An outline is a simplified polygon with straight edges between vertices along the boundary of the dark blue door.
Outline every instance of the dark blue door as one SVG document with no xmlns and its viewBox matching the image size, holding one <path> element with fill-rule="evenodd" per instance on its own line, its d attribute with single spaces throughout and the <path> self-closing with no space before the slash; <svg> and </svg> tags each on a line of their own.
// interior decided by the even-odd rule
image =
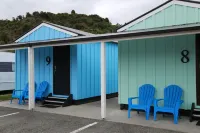
<svg viewBox="0 0 200 133">
<path fill-rule="evenodd" d="M 54 77 L 53 94 L 56 95 L 69 95 L 70 93 L 70 46 L 61 46 L 59 47 L 54 47 L 53 52 L 53 56 L 54 62 L 53 60 L 54 68 L 53 66 L 54 72 Z"/>
</svg>

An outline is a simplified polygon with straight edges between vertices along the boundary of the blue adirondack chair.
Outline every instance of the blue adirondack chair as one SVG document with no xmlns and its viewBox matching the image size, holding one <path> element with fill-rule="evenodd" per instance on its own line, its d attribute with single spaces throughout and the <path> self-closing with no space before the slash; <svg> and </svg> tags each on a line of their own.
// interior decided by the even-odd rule
<svg viewBox="0 0 200 133">
<path fill-rule="evenodd" d="M 23 99 L 23 95 L 28 91 L 28 82 L 23 90 L 13 90 L 13 91 L 10 103 L 12 104 L 12 100 L 14 99 L 18 99 L 19 100 L 18 103 L 21 104 Z"/>
<path fill-rule="evenodd" d="M 47 81 L 42 81 L 44 82 L 41 82 L 36 90 L 35 95 L 35 100 L 42 100 L 44 98 L 44 94 L 49 84 Z M 30 98 L 29 97 L 28 91 L 24 93 L 23 98 L 23 104 L 25 104 L 25 100 Z"/>
<path fill-rule="evenodd" d="M 146 120 L 148 120 L 149 119 L 150 107 L 153 103 L 155 91 L 155 87 L 149 84 L 146 84 L 142 86 L 139 89 L 139 97 L 133 97 L 128 99 L 128 118 L 130 118 L 130 115 L 131 109 L 140 110 L 144 110 L 146 113 Z M 134 99 L 138 99 L 138 104 L 133 104 L 132 101 Z"/>
<path fill-rule="evenodd" d="M 48 87 L 49 83 L 47 81 L 43 81 L 43 83 L 42 81 L 36 91 L 35 95 L 35 99 L 38 100 L 43 100 L 44 96 L 45 98 L 44 94 Z"/>
<path fill-rule="evenodd" d="M 175 85 L 171 85 L 167 87 L 164 90 L 164 99 L 158 99 L 154 100 L 154 120 L 156 120 L 156 113 L 159 112 L 163 112 L 172 113 L 174 116 L 174 123 L 177 124 L 178 122 L 179 113 L 179 109 L 181 105 L 183 102 L 183 100 L 181 100 L 182 95 L 183 91 L 179 86 Z M 159 101 L 163 101 L 162 100 L 164 101 L 164 105 L 163 107 L 159 107 L 158 104 Z"/>
</svg>

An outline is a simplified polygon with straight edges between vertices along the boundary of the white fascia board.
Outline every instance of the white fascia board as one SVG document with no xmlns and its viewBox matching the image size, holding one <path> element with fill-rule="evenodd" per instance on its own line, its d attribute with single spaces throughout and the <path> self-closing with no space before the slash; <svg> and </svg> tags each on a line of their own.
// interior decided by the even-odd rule
<svg viewBox="0 0 200 133">
<path fill-rule="evenodd" d="M 29 32 L 24 35 L 15 41 L 16 43 L 23 39 L 37 30 L 43 26 L 45 26 L 56 30 L 73 36 L 78 36 L 78 34 L 68 31 L 62 29 L 48 24 L 44 23 L 41 24 L 37 26 L 37 27 L 33 29 Z"/>
<path fill-rule="evenodd" d="M 117 32 L 121 32 L 124 31 L 130 27 L 140 22 L 141 22 L 146 19 L 154 15 L 159 12 L 160 12 L 165 9 L 173 5 L 179 5 L 191 7 L 198 8 L 200 8 L 200 4 L 192 3 L 184 1 L 172 1 L 170 2 L 165 5 L 164 5 L 161 7 L 155 10 L 148 14 L 147 14 L 144 16 L 140 18 L 125 26 L 117 30 Z"/>
</svg>

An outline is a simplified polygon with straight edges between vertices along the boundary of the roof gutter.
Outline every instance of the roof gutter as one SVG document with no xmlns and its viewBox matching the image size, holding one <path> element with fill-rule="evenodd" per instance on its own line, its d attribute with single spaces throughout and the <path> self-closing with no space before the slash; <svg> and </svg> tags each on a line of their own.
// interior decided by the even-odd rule
<svg viewBox="0 0 200 133">
<path fill-rule="evenodd" d="M 159 28 L 147 30 L 142 30 L 127 32 L 116 33 L 88 36 L 75 37 L 69 38 L 52 40 L 44 41 L 33 42 L 25 43 L 16 43 L 4 45 L 0 45 L 0 51 L 8 50 L 23 49 L 27 48 L 28 47 L 38 48 L 41 47 L 54 46 L 58 46 L 73 45 L 90 43 L 97 42 L 101 42 L 120 41 L 125 40 L 140 39 L 151 38 L 162 37 L 173 36 L 184 35 L 195 34 L 200 33 L 200 24 L 190 24 L 192 25 L 175 26 L 163 28 Z"/>
</svg>

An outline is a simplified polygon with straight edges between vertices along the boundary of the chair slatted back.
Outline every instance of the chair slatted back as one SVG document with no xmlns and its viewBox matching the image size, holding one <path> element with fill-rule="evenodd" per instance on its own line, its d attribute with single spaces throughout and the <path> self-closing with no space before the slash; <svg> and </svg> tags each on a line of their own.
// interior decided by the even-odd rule
<svg viewBox="0 0 200 133">
<path fill-rule="evenodd" d="M 169 86 L 164 89 L 164 105 L 165 107 L 174 108 L 177 102 L 179 102 L 181 99 L 183 91 L 179 86 L 175 85 L 171 85 Z"/>
<path fill-rule="evenodd" d="M 146 85 L 142 85 L 139 89 L 139 101 L 138 101 L 140 105 L 147 105 L 147 103 L 149 100 L 153 100 L 154 98 L 155 91 L 155 87 L 154 86 L 149 84 L 144 84 Z"/>
<path fill-rule="evenodd" d="M 44 93 L 46 90 L 49 84 L 47 81 L 43 81 L 43 83 L 42 81 L 36 91 L 36 97 L 42 98 Z"/>
</svg>

